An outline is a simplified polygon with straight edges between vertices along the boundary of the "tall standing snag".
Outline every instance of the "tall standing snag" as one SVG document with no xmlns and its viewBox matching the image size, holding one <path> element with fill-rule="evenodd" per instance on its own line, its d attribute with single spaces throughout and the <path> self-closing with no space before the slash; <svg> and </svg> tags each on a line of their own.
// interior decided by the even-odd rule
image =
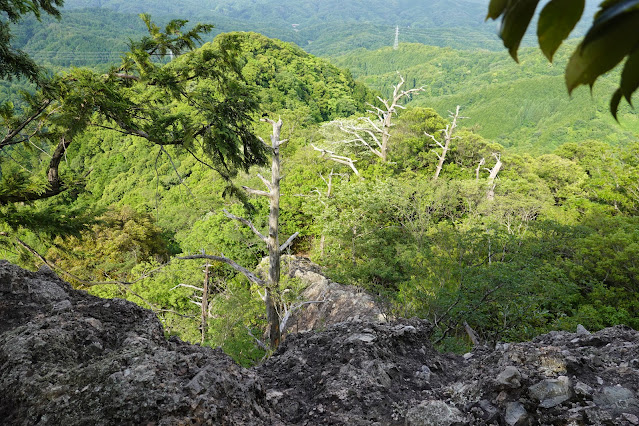
<svg viewBox="0 0 639 426">
<path fill-rule="evenodd" d="M 272 158 L 271 167 L 272 175 L 270 181 L 258 174 L 258 176 L 268 191 L 259 190 L 244 186 L 243 189 L 250 194 L 269 198 L 270 202 L 269 223 L 267 235 L 262 234 L 251 221 L 234 215 L 224 209 L 226 216 L 243 224 L 248 227 L 267 245 L 269 256 L 269 272 L 267 282 L 261 279 L 247 269 L 241 266 L 232 260 L 223 256 L 198 255 L 182 257 L 178 259 L 209 259 L 224 262 L 243 274 L 252 282 L 266 290 L 262 296 L 265 304 L 269 332 L 270 348 L 275 349 L 279 345 L 281 337 L 280 316 L 276 302 L 276 296 L 279 290 L 280 276 L 280 256 L 291 244 L 298 235 L 297 232 L 290 236 L 283 244 L 279 245 L 279 209 L 281 173 L 280 148 L 288 140 L 280 140 L 282 124 L 281 119 L 276 122 L 266 118 L 260 120 L 272 124 L 273 130 L 271 137 L 271 144 L 267 146 L 271 153 Z"/>
<path fill-rule="evenodd" d="M 456 138 L 453 135 L 457 127 L 457 121 L 466 117 L 459 117 L 460 106 L 458 105 L 454 114 L 451 111 L 450 115 L 452 119 L 452 123 L 442 130 L 444 137 L 444 143 L 439 142 L 434 136 L 430 134 L 425 132 L 425 135 L 429 137 L 442 149 L 442 153 L 440 154 L 434 151 L 438 158 L 438 164 L 434 175 L 432 180 L 437 180 L 440 174 L 444 164 L 446 156 L 450 148 L 451 141 Z"/>
</svg>

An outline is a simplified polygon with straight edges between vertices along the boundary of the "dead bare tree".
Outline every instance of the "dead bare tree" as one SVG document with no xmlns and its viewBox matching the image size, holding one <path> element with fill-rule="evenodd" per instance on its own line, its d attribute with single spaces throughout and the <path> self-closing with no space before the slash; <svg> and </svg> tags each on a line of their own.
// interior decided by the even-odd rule
<svg viewBox="0 0 639 426">
<path fill-rule="evenodd" d="M 381 135 L 381 143 L 375 135 L 371 135 L 378 148 L 377 153 L 375 149 L 373 152 L 381 158 L 383 162 L 387 161 L 388 145 L 391 136 L 390 131 L 392 125 L 392 117 L 397 113 L 397 109 L 406 109 L 398 103 L 405 97 L 411 97 L 413 93 L 418 93 L 425 90 L 423 87 L 415 88 L 407 90 L 401 90 L 406 80 L 398 73 L 400 80 L 399 84 L 395 85 L 392 97 L 388 100 L 378 97 L 378 100 L 384 105 L 384 109 L 369 104 L 373 110 L 369 112 L 375 115 L 377 119 L 377 124 L 367 117 L 363 119 L 375 130 L 376 134 Z"/>
<path fill-rule="evenodd" d="M 201 293 L 201 295 L 193 294 L 190 302 L 200 307 L 200 320 L 201 342 L 203 345 L 208 331 L 208 318 L 211 316 L 209 304 L 210 286 L 210 269 L 211 265 L 207 263 L 204 270 L 204 277 L 203 286 L 201 287 L 185 284 L 180 284 L 172 288 L 171 291 L 182 287 L 191 289 Z"/>
<path fill-rule="evenodd" d="M 249 228 L 267 245 L 269 257 L 269 272 L 267 281 L 263 280 L 250 271 L 223 255 L 219 256 L 212 256 L 203 254 L 191 256 L 180 257 L 179 259 L 208 259 L 220 261 L 226 263 L 245 276 L 251 281 L 265 290 L 262 298 L 265 304 L 269 332 L 270 348 L 274 350 L 279 344 L 281 339 L 280 316 L 277 306 L 277 295 L 280 283 L 280 256 L 292 243 L 297 236 L 297 232 L 290 236 L 283 244 L 279 245 L 279 209 L 281 173 L 280 147 L 288 141 L 280 139 L 282 124 L 281 119 L 276 122 L 264 117 L 261 121 L 268 122 L 273 128 L 270 145 L 267 144 L 272 156 L 271 167 L 271 181 L 258 174 L 259 179 L 264 183 L 267 190 L 259 190 L 247 187 L 243 187 L 246 192 L 253 195 L 267 197 L 270 201 L 270 206 L 268 234 L 264 235 L 258 230 L 252 222 L 244 218 L 236 216 L 224 210 L 226 216 L 241 223 Z"/>
<path fill-rule="evenodd" d="M 487 195 L 487 200 L 493 200 L 495 195 L 494 190 L 496 185 L 495 180 L 502 167 L 502 164 L 499 153 L 492 153 L 496 160 L 496 163 L 490 171 L 488 180 L 489 188 Z"/>
<path fill-rule="evenodd" d="M 440 131 L 443 133 L 444 139 L 443 143 L 437 140 L 434 135 L 425 132 L 425 135 L 432 139 L 442 150 L 441 154 L 437 153 L 437 151 L 433 150 L 437 156 L 439 161 L 434 175 L 432 180 L 437 180 L 441 172 L 447 154 L 450 148 L 451 143 L 453 139 L 458 139 L 453 135 L 457 127 L 457 121 L 464 118 L 459 116 L 460 106 L 458 105 L 454 114 L 449 112 L 452 122 Z"/>
<path fill-rule="evenodd" d="M 393 95 L 388 99 L 378 98 L 384 108 L 369 104 L 369 116 L 359 118 L 355 120 L 334 120 L 329 125 L 337 127 L 340 131 L 349 137 L 335 142 L 334 145 L 355 147 L 357 149 L 370 152 L 384 162 L 388 160 L 389 143 L 391 136 L 390 130 L 393 125 L 392 119 L 399 109 L 406 109 L 399 102 L 404 98 L 425 90 L 421 87 L 407 90 L 402 89 L 406 79 L 399 75 L 400 81 L 394 86 Z M 354 164 L 357 161 L 347 156 L 339 155 L 333 151 L 323 148 L 314 147 L 315 150 L 320 151 L 324 157 L 336 162 L 347 165 L 359 176 Z"/>
</svg>

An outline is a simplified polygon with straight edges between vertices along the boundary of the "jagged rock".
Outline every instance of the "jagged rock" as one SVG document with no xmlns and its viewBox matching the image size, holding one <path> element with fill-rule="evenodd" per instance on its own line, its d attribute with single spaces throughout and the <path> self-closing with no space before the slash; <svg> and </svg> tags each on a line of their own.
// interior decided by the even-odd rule
<svg viewBox="0 0 639 426">
<path fill-rule="evenodd" d="M 500 372 L 496 379 L 497 383 L 505 387 L 512 388 L 517 388 L 521 386 L 520 380 L 521 378 L 521 374 L 517 368 L 512 366 L 508 366 L 501 372 Z"/>
<path fill-rule="evenodd" d="M 593 392 L 593 388 L 590 386 L 586 384 L 581 382 L 577 382 L 574 387 L 574 390 L 576 394 L 582 397 L 587 398 L 592 398 Z"/>
<path fill-rule="evenodd" d="M 425 400 L 423 391 L 451 381 L 462 362 L 460 357 L 440 354 L 433 349 L 429 342 L 430 324 L 419 320 L 403 320 L 395 324 L 385 323 L 349 322 L 338 324 L 316 333 L 290 334 L 273 356 L 257 369 L 268 388 L 285 394 L 277 408 L 286 424 L 311 424 L 369 425 L 377 423 L 385 425 L 404 425 L 407 411 L 418 406 Z"/>
<path fill-rule="evenodd" d="M 528 423 L 528 413 L 525 408 L 521 403 L 517 402 L 511 402 L 506 405 L 505 420 L 506 424 L 510 426 L 522 426 Z"/>
<path fill-rule="evenodd" d="M 579 324 L 578 325 L 576 330 L 576 334 L 580 336 L 586 336 L 591 334 L 583 325 Z"/>
<path fill-rule="evenodd" d="M 166 340 L 161 324 L 152 313 L 124 300 L 104 300 L 76 291 L 47 270 L 31 273 L 0 260 L 0 396 L 0 423 L 10 425 L 128 425 L 149 424 L 166 425 L 189 424 L 231 425 L 244 424 L 271 424 L 278 419 L 267 407 L 264 388 L 255 373 L 237 366 L 221 351 L 187 344 L 176 339 Z"/>
<path fill-rule="evenodd" d="M 321 273 L 320 267 L 304 258 L 293 256 L 283 256 L 282 261 L 283 268 L 289 277 L 296 278 L 302 281 L 306 288 L 301 295 L 301 299 L 305 301 L 322 301 L 322 303 L 314 303 L 306 305 L 290 317 L 285 328 L 285 333 L 292 333 L 323 329 L 331 325 L 348 321 L 360 321 L 385 322 L 386 320 L 381 308 L 372 295 L 357 287 L 342 285 L 331 281 Z"/>
<path fill-rule="evenodd" d="M 623 413 L 621 417 L 626 421 L 633 425 L 638 425 L 639 423 L 639 417 L 635 415 L 626 413 Z"/>
<path fill-rule="evenodd" d="M 606 386 L 598 393 L 593 397 L 593 401 L 599 406 L 610 411 L 612 414 L 621 414 L 626 413 L 639 414 L 639 401 L 636 397 L 635 392 L 619 385 L 615 386 Z"/>
<path fill-rule="evenodd" d="M 417 406 L 408 410 L 405 422 L 406 426 L 443 426 L 462 425 L 467 423 L 465 417 L 462 412 L 455 407 L 448 404 L 442 401 L 424 401 Z"/>
<path fill-rule="evenodd" d="M 239 367 L 220 351 L 186 344 L 174 338 L 167 340 L 154 314 L 123 300 L 102 300 L 74 290 L 46 269 L 32 274 L 0 260 L 0 424 L 15 425 L 210 424 L 219 425 L 399 425 L 412 424 L 527 425 L 639 425 L 639 333 L 621 325 L 589 334 L 554 332 L 539 336 L 530 342 L 500 344 L 494 349 L 476 348 L 468 358 L 438 353 L 430 344 L 431 324 L 417 319 L 386 322 L 352 320 L 327 326 L 320 330 L 290 335 L 264 364 L 249 370 Z"/>
<path fill-rule="evenodd" d="M 496 421 L 499 416 L 499 410 L 492 404 L 486 400 L 482 400 L 477 403 L 475 407 L 471 408 L 470 412 L 474 415 L 473 416 L 487 423 L 491 423 Z"/>
<path fill-rule="evenodd" d="M 530 387 L 529 390 L 530 395 L 539 402 L 539 406 L 543 408 L 552 408 L 570 399 L 572 395 L 570 379 L 565 376 L 561 376 L 557 379 L 546 379 Z"/>
</svg>

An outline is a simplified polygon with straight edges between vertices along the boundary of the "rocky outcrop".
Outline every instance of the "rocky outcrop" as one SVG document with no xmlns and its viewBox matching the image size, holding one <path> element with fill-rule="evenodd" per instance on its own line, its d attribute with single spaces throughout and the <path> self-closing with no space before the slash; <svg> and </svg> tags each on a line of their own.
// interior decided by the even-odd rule
<svg viewBox="0 0 639 426">
<path fill-rule="evenodd" d="M 301 301 L 312 302 L 302 306 L 294 312 L 287 321 L 284 330 L 285 334 L 312 331 L 318 331 L 335 324 L 356 321 L 385 322 L 386 317 L 374 297 L 362 289 L 357 287 L 343 285 L 332 281 L 323 274 L 319 266 L 304 258 L 295 256 L 283 256 L 282 261 L 283 269 L 289 277 L 299 279 L 303 284 L 305 289 L 300 296 Z"/>
<path fill-rule="evenodd" d="M 620 326 L 592 333 L 580 327 L 577 333 L 553 332 L 524 343 L 500 344 L 495 348 L 479 348 L 464 356 L 440 354 L 430 346 L 430 324 L 422 320 L 398 320 L 385 323 L 357 320 L 338 322 L 319 331 L 290 334 L 277 351 L 261 365 L 249 371 L 238 366 L 218 350 L 185 344 L 177 339 L 166 339 L 154 314 L 123 300 L 102 300 L 74 290 L 47 270 L 32 273 L 0 261 L 0 425 L 182 425 L 189 424 L 238 425 L 484 425 L 639 425 L 639 332 Z"/>
<path fill-rule="evenodd" d="M 290 335 L 272 357 L 257 369 L 268 389 L 267 396 L 276 406 L 286 423 L 310 425 L 319 424 L 367 425 L 374 424 L 404 424 L 407 411 L 424 400 L 423 393 L 430 389 L 439 388 L 456 379 L 456 370 L 463 365 L 463 358 L 438 354 L 429 343 L 430 326 L 424 321 L 414 320 L 390 324 L 378 324 L 366 322 L 354 322 L 338 324 L 321 332 Z"/>
<path fill-rule="evenodd" d="M 176 339 L 166 340 L 161 325 L 153 313 L 126 301 L 100 299 L 75 290 L 47 270 L 31 273 L 0 260 L 0 425 L 173 425 L 196 424 L 225 425 L 277 423 L 277 416 L 269 411 L 262 382 L 254 372 L 241 368 L 220 351 L 187 344 Z"/>
<path fill-rule="evenodd" d="M 639 333 L 622 325 L 591 334 L 582 328 L 577 333 L 553 332 L 538 337 L 531 342 L 498 345 L 494 350 L 480 349 L 468 359 L 466 367 L 461 370 L 459 379 L 432 394 L 433 397 L 444 397 L 470 414 L 467 421 L 471 424 L 489 424 L 498 420 L 508 425 L 558 424 L 575 425 L 639 425 L 639 369 Z"/>
</svg>

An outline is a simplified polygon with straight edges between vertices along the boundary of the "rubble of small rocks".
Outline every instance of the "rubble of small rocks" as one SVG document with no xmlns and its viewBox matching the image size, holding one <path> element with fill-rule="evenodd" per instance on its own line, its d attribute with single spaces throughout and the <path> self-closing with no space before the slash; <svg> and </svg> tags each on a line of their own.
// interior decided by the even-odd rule
<svg viewBox="0 0 639 426">
<path fill-rule="evenodd" d="M 429 343 L 429 323 L 418 320 L 402 320 L 391 324 L 357 322 L 338 324 L 322 332 L 291 335 L 274 355 L 257 370 L 267 387 L 267 396 L 287 424 L 313 425 L 319 424 L 368 425 L 510 425 L 639 425 L 639 333 L 621 325 L 591 334 L 583 331 L 579 333 L 555 332 L 540 336 L 531 342 L 498 345 L 495 349 L 480 348 L 464 357 L 437 353 Z"/>
<path fill-rule="evenodd" d="M 539 336 L 532 341 L 514 344 L 500 344 L 494 349 L 479 349 L 468 358 L 466 367 L 461 370 L 461 379 L 435 392 L 432 397 L 445 397 L 469 415 L 466 421 L 470 424 L 504 424 L 512 426 L 545 424 L 580 425 L 639 425 L 639 341 L 639 333 L 625 326 L 618 326 L 591 334 L 581 326 L 577 333 L 553 332 Z"/>
<path fill-rule="evenodd" d="M 540 425 L 639 425 L 639 333 L 622 325 L 592 333 L 580 327 L 576 333 L 552 332 L 523 343 L 498 344 L 495 348 L 479 347 L 464 356 L 438 353 L 430 344 L 430 323 L 417 319 L 401 319 L 384 322 L 353 318 L 304 333 L 290 333 L 274 354 L 261 365 L 249 370 L 239 367 L 220 351 L 187 344 L 174 338 L 166 340 L 160 324 L 153 314 L 127 301 L 99 299 L 75 290 L 46 269 L 33 274 L 0 260 L 0 425 L 183 425 L 190 424 L 235 425 L 393 425 L 422 426 L 483 425 L 509 426 Z"/>
<path fill-rule="evenodd" d="M 267 388 L 267 397 L 274 405 L 287 424 L 326 424 L 345 425 L 402 424 L 411 405 L 419 405 L 428 390 L 444 386 L 455 379 L 456 371 L 463 365 L 463 357 L 439 354 L 432 347 L 429 340 L 430 328 L 428 323 L 418 320 L 406 320 L 392 324 L 384 324 L 365 322 L 348 322 L 335 325 L 323 331 L 289 335 L 273 356 L 257 369 Z"/>
</svg>

